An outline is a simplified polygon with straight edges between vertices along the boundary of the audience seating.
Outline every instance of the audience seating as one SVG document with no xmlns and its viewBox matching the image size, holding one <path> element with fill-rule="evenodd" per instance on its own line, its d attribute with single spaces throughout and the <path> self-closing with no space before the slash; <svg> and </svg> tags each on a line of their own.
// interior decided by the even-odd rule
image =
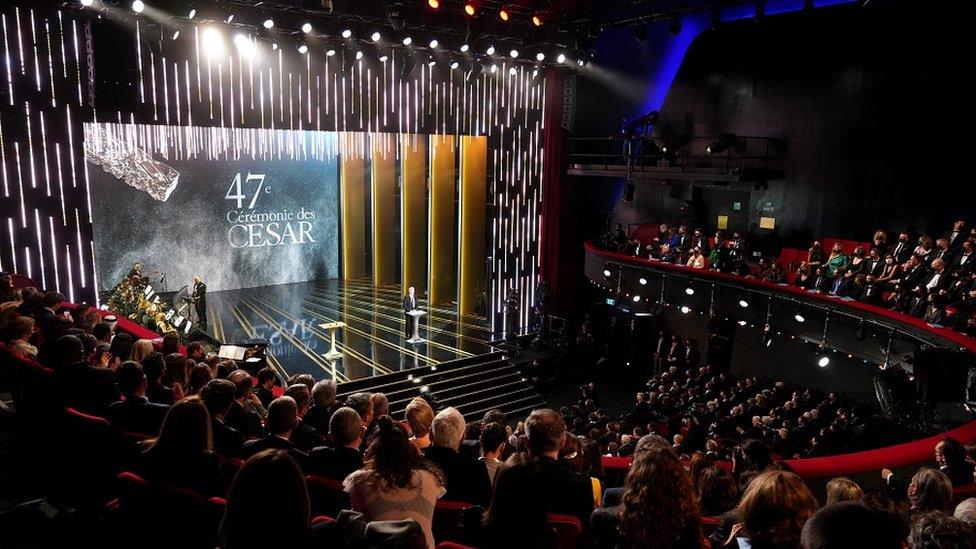
<svg viewBox="0 0 976 549">
<path fill-rule="evenodd" d="M 349 494 L 345 492 L 341 481 L 315 475 L 307 475 L 305 478 L 309 493 L 312 515 L 323 515 L 335 517 L 344 509 L 351 509 Z"/>
<path fill-rule="evenodd" d="M 577 549 L 580 545 L 581 540 L 583 539 L 584 527 L 581 521 L 576 517 L 569 515 L 550 513 L 549 518 L 551 524 L 556 531 L 557 535 L 557 549 Z"/>
<path fill-rule="evenodd" d="M 480 522 L 483 509 L 479 506 L 470 503 L 443 499 L 436 502 L 433 518 L 432 527 L 433 535 L 436 540 L 455 540 L 463 542 L 470 542 L 470 532 L 477 527 Z"/>
<path fill-rule="evenodd" d="M 180 487 L 160 485 L 154 485 L 135 473 L 126 471 L 116 476 L 117 497 L 106 505 L 107 521 L 114 536 L 113 545 L 119 547 L 131 546 L 131 540 L 139 539 L 144 547 L 211 547 L 215 544 L 219 522 L 214 519 L 222 515 L 223 506 L 213 502 L 207 501 L 195 491 Z"/>
</svg>

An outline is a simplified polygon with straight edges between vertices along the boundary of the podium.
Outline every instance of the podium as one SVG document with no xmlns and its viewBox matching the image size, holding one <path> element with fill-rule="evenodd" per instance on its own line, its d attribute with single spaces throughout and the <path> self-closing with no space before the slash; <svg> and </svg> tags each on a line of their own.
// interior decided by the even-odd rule
<svg viewBox="0 0 976 549">
<path fill-rule="evenodd" d="M 336 332 L 338 329 L 346 326 L 345 322 L 332 322 L 320 324 L 320 328 L 325 329 L 330 331 L 331 341 L 331 348 L 324 356 L 327 360 L 334 361 L 343 357 L 343 353 L 339 351 L 336 346 Z"/>
<path fill-rule="evenodd" d="M 425 341 L 419 334 L 419 326 L 420 318 L 426 315 L 427 313 L 419 309 L 414 309 L 406 313 L 414 318 L 412 320 L 413 326 L 412 333 L 412 337 L 405 340 L 409 343 L 414 344 L 421 343 Z"/>
</svg>

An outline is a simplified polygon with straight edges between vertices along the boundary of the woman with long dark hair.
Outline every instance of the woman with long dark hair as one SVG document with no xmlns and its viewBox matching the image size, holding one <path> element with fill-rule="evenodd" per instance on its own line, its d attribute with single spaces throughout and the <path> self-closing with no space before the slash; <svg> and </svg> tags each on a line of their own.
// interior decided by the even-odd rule
<svg viewBox="0 0 976 549">
<path fill-rule="evenodd" d="M 128 333 L 120 332 L 115 334 L 110 343 L 110 352 L 111 356 L 109 360 L 110 364 L 109 367 L 114 370 L 120 363 L 130 360 L 132 352 L 133 342 L 132 338 Z"/>
<path fill-rule="evenodd" d="M 404 428 L 385 414 L 377 420 L 377 428 L 366 451 L 363 468 L 349 475 L 344 482 L 345 490 L 349 493 L 353 508 L 364 514 L 368 521 L 413 519 L 419 523 L 425 535 L 429 547 L 434 547 L 432 524 L 435 502 L 446 493 L 443 476 L 437 468 L 425 461 L 409 438 Z"/>
<path fill-rule="evenodd" d="M 220 527 L 219 540 L 221 549 L 241 549 L 283 547 L 303 549 L 309 546 L 311 536 L 309 495 L 303 476 L 296 462 L 287 451 L 270 449 L 258 453 L 247 460 L 237 474 L 228 492 L 226 509 Z"/>
<path fill-rule="evenodd" d="M 619 547 L 648 548 L 666 547 L 671 548 L 699 548 L 702 544 L 700 521 L 700 509 L 691 478 L 674 452 L 669 448 L 658 445 L 650 445 L 637 452 L 625 482 L 625 492 L 622 498 L 619 531 L 620 536 Z"/>
<path fill-rule="evenodd" d="M 210 415 L 204 404 L 198 398 L 187 398 L 175 403 L 166 414 L 158 437 L 145 443 L 146 448 L 141 454 L 137 469 L 151 482 L 195 490 L 205 498 L 220 494 L 219 461 L 213 449 Z"/>
</svg>

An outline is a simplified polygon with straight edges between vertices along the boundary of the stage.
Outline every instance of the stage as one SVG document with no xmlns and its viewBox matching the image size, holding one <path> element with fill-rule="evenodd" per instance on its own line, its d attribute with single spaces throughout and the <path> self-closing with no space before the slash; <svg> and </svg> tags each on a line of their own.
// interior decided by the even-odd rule
<svg viewBox="0 0 976 549">
<path fill-rule="evenodd" d="M 418 299 L 418 306 L 429 314 L 420 321 L 420 334 L 426 341 L 416 345 L 405 341 L 401 288 L 397 285 L 374 287 L 369 281 L 355 282 L 332 279 L 207 293 L 208 334 L 224 344 L 239 343 L 252 338 L 267 340 L 270 365 L 283 377 L 309 372 L 318 380 L 329 376 L 339 382 L 355 380 L 492 352 L 490 332 L 483 318 L 458 314 L 454 306 L 427 307 L 426 299 Z M 337 346 L 342 355 L 334 364 L 324 357 L 330 347 L 330 334 L 319 325 L 337 321 L 346 323 L 337 333 Z"/>
</svg>

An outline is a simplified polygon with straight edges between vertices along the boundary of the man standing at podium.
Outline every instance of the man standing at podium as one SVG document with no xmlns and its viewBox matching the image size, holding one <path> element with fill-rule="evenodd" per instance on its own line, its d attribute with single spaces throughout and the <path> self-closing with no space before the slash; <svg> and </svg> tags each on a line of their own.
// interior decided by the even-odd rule
<svg viewBox="0 0 976 549">
<path fill-rule="evenodd" d="M 405 338 L 409 339 L 412 337 L 413 325 L 412 323 L 417 321 L 417 318 L 409 314 L 413 310 L 417 309 L 417 303 L 415 293 L 415 288 L 411 286 L 408 289 L 408 294 L 403 299 L 403 306 L 405 318 Z"/>
</svg>

